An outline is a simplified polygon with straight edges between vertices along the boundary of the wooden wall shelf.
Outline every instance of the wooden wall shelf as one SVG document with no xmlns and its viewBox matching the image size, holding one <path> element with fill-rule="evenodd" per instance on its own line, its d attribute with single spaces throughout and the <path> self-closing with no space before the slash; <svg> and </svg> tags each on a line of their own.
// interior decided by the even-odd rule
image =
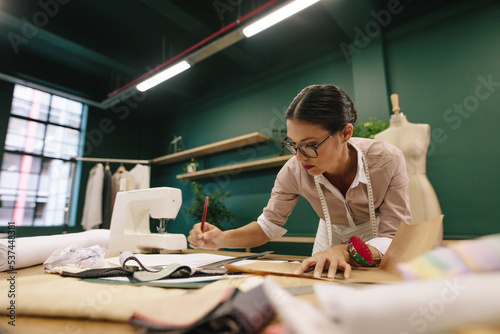
<svg viewBox="0 0 500 334">
<path fill-rule="evenodd" d="M 301 243 L 314 243 L 315 241 L 315 237 L 300 237 L 296 236 L 294 237 L 283 237 L 276 239 L 271 240 L 268 242 L 274 242 Z"/>
<path fill-rule="evenodd" d="M 265 141 L 269 140 L 269 137 L 258 132 L 248 134 L 217 142 L 175 153 L 152 159 L 151 162 L 158 164 L 170 164 L 202 156 L 216 153 Z"/>
<path fill-rule="evenodd" d="M 277 167 L 284 165 L 293 155 L 285 155 L 271 158 L 241 163 L 225 166 L 202 170 L 194 172 L 177 175 L 177 179 L 191 179 L 191 180 L 210 177 L 226 174 L 234 175 L 243 172 L 264 169 L 268 168 Z"/>
</svg>

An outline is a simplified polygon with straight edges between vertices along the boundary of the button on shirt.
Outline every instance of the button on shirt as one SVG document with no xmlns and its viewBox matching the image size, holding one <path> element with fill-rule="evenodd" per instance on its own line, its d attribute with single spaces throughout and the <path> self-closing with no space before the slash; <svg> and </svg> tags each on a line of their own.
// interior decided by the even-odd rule
<svg viewBox="0 0 500 334">
<path fill-rule="evenodd" d="M 373 193 L 375 212 L 380 220 L 378 230 L 378 237 L 385 238 L 392 238 L 401 222 L 411 224 L 411 217 L 409 201 L 408 180 L 404 156 L 400 150 L 394 146 L 385 142 L 361 138 L 351 138 L 348 143 L 358 151 L 358 163 L 356 176 L 345 196 L 322 175 L 319 180 L 324 194 L 332 224 L 338 225 L 349 226 L 349 216 L 351 216 L 356 226 L 370 221 L 369 212 L 367 186 L 367 180 L 362 163 L 361 154 L 365 156 L 368 167 Z M 262 214 L 257 221 L 263 230 L 270 239 L 277 239 L 285 234 L 287 230 L 282 227 L 286 222 L 297 202 L 300 195 L 306 198 L 314 210 L 321 219 L 325 219 L 313 176 L 309 175 L 296 158 L 292 157 L 283 167 L 278 174 L 269 201 Z M 311 224 L 315 220 L 311 216 Z"/>
</svg>

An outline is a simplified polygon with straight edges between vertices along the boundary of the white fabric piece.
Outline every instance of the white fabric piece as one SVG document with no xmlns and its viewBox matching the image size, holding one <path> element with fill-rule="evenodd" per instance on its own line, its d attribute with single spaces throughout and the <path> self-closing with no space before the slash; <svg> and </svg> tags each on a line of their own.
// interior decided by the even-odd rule
<svg viewBox="0 0 500 334">
<path fill-rule="evenodd" d="M 266 218 L 265 218 L 264 214 L 262 214 L 258 217 L 257 222 L 261 227 L 264 232 L 270 240 L 278 239 L 279 238 L 286 234 L 287 230 L 284 228 L 278 225 L 272 223 Z"/>
<path fill-rule="evenodd" d="M 468 325 L 480 324 L 486 326 L 499 324 L 500 304 L 500 289 L 495 288 L 500 279 L 500 272 L 487 274 L 474 274 L 445 279 L 398 284 L 360 286 L 356 285 L 327 284 L 323 283 L 314 285 L 315 294 L 321 304 L 319 308 L 304 300 L 295 297 L 268 278 L 264 284 L 266 295 L 283 321 L 288 333 L 301 334 L 351 334 L 374 333 L 394 334 L 443 333 L 462 329 Z"/>
<path fill-rule="evenodd" d="M 104 166 L 99 163 L 91 169 L 88 180 L 87 185 L 81 225 L 86 230 L 90 230 L 97 227 L 102 224 L 102 211 L 103 195 L 104 173 Z"/>
<path fill-rule="evenodd" d="M 150 167 L 145 165 L 137 164 L 130 171 L 130 173 L 134 176 L 135 184 L 135 189 L 145 189 L 150 188 Z"/>
<path fill-rule="evenodd" d="M 281 287 L 268 276 L 264 283 L 264 291 L 268 299 L 278 314 L 287 329 L 283 333 L 304 334 L 321 334 L 334 333 L 331 326 L 335 326 L 329 318 L 310 303 L 295 297 Z"/>
<path fill-rule="evenodd" d="M 8 247 L 13 245 L 8 243 L 10 239 L 0 239 L 0 271 L 4 271 L 11 270 L 8 261 L 9 250 L 15 253 L 16 260 L 14 269 L 18 269 L 35 265 L 42 264 L 55 250 L 74 245 L 82 247 L 89 247 L 93 245 L 98 245 L 103 248 L 107 248 L 110 230 L 98 230 L 94 230 L 77 233 L 64 234 L 48 236 L 26 237 L 14 239 L 13 250 Z"/>
<path fill-rule="evenodd" d="M 54 251 L 44 263 L 44 269 L 52 269 L 68 265 L 73 265 L 79 268 L 91 269 L 94 268 L 101 268 L 105 266 L 106 262 L 104 259 L 104 249 L 97 245 L 95 245 L 88 247 L 78 247 L 74 245 L 71 245 L 63 249 L 58 249 Z"/>
<path fill-rule="evenodd" d="M 393 285 L 372 285 L 361 287 L 356 287 L 333 284 L 318 284 L 314 286 L 315 292 L 321 304 L 322 311 L 326 313 L 335 325 L 334 332 L 347 334 L 364 333 L 382 333 L 386 334 L 417 333 L 442 333 L 461 328 L 466 325 L 475 324 L 490 325 L 499 323 L 500 305 L 500 289 L 496 288 L 500 279 L 500 272 L 490 274 L 473 274 L 444 279 L 428 281 L 422 281 Z"/>
<path fill-rule="evenodd" d="M 370 245 L 378 250 L 381 254 L 382 255 L 384 255 L 392 242 L 392 239 L 387 237 L 378 237 L 367 241 L 366 244 Z"/>
</svg>

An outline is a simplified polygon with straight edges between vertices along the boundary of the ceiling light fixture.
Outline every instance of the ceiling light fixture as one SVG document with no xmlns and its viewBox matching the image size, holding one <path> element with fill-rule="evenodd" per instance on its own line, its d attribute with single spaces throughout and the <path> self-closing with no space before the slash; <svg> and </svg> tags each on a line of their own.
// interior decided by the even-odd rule
<svg viewBox="0 0 500 334">
<path fill-rule="evenodd" d="M 295 0 L 264 17 L 242 29 L 243 34 L 247 37 L 250 37 L 260 32 L 285 19 L 308 7 L 321 0 Z"/>
<path fill-rule="evenodd" d="M 192 66 L 188 62 L 184 60 L 164 70 L 157 74 L 138 84 L 136 87 L 139 91 L 143 92 L 171 78 L 186 70 Z"/>
</svg>

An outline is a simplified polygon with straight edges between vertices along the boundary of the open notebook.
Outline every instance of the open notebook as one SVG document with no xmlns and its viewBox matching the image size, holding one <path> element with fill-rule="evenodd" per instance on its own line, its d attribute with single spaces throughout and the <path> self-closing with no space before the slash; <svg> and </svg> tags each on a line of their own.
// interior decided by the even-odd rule
<svg viewBox="0 0 500 334">
<path fill-rule="evenodd" d="M 149 282 L 168 279 L 181 279 L 193 281 L 209 280 L 214 280 L 222 278 L 227 275 L 238 275 L 239 273 L 229 272 L 224 268 L 223 263 L 231 263 L 254 259 L 265 255 L 272 252 L 266 252 L 239 257 L 233 257 L 202 253 L 200 254 L 134 254 L 128 251 L 122 253 L 119 257 L 106 260 L 114 266 L 107 268 L 91 269 L 76 273 L 63 273 L 62 276 L 67 276 L 83 278 L 103 278 L 121 281 L 140 282 Z M 214 277 L 211 279 L 206 277 Z"/>
</svg>

